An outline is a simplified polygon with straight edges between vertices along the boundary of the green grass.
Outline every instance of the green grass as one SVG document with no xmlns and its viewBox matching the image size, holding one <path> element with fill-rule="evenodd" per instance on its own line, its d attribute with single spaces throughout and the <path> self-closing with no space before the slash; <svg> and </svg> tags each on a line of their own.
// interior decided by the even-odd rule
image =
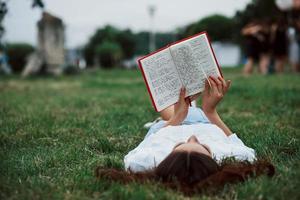
<svg viewBox="0 0 300 200">
<path fill-rule="evenodd" d="M 158 116 L 153 109 L 141 75 L 139 71 L 126 71 L 120 70 L 100 71 L 88 72 L 75 76 L 65 76 L 56 78 L 46 77 L 22 79 L 16 76 L 8 77 L 0 77 L 0 174 L 0 199 L 158 199 L 182 199 L 186 198 L 180 193 L 165 189 L 158 184 L 149 183 L 144 185 L 136 184 L 123 185 L 95 179 L 93 172 L 96 166 L 123 168 L 123 156 L 141 142 L 146 132 L 142 127 L 144 123 L 153 120 Z M 233 79 L 232 87 L 225 99 L 220 105 L 219 110 L 224 120 L 242 139 L 247 145 L 256 149 L 258 156 L 270 159 L 276 167 L 277 173 L 273 178 L 262 177 L 250 180 L 245 183 L 227 186 L 216 194 L 194 196 L 195 199 L 300 199 L 299 185 L 300 179 L 300 153 L 299 134 L 300 126 L 300 81 L 299 76 L 290 74 L 266 76 L 256 75 L 246 78 L 240 75 L 239 69 L 228 69 L 223 71 L 226 78 Z"/>
</svg>

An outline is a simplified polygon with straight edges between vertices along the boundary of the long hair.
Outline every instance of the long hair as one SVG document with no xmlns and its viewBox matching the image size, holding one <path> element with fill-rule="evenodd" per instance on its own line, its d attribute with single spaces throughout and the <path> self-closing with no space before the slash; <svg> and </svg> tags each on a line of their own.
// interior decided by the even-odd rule
<svg viewBox="0 0 300 200">
<path fill-rule="evenodd" d="M 180 191 L 187 195 L 190 195 L 203 192 L 208 189 L 211 191 L 218 189 L 229 183 L 243 182 L 244 181 L 251 177 L 256 177 L 262 175 L 273 176 L 275 172 L 274 166 L 269 162 L 260 160 L 253 163 L 245 162 L 224 162 L 219 166 L 210 156 L 195 152 L 187 152 L 175 151 L 171 153 L 154 169 L 142 172 L 136 172 L 113 169 L 109 169 L 100 167 L 96 167 L 95 174 L 97 178 L 120 182 L 125 184 L 132 182 L 137 182 L 142 183 L 150 181 L 154 181 L 159 182 L 169 188 Z"/>
<path fill-rule="evenodd" d="M 179 182 L 190 186 L 195 184 L 202 180 L 203 180 L 212 174 L 216 173 L 219 169 L 218 165 L 213 159 L 206 155 L 195 152 L 174 151 L 168 155 L 154 170 L 156 175 L 160 178 L 162 182 L 178 181 Z"/>
</svg>

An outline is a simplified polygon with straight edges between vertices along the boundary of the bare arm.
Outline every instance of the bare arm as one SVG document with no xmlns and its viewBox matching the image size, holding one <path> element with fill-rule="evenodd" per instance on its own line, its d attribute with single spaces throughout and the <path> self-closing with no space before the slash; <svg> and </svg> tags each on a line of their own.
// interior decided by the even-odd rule
<svg viewBox="0 0 300 200">
<path fill-rule="evenodd" d="M 172 105 L 165 109 L 160 112 L 161 118 L 166 121 L 168 121 L 173 117 L 174 119 L 174 116 L 173 116 L 175 112 L 175 105 L 177 109 L 176 111 L 178 114 L 178 103 L 173 105 Z M 195 94 L 184 99 L 184 96 L 183 98 L 179 96 L 179 99 L 182 98 L 181 103 L 182 104 L 181 107 L 183 107 L 187 109 L 189 108 L 186 106 L 187 102 L 191 102 L 196 100 L 201 94 L 202 93 L 198 93 L 196 94 Z M 182 94 L 185 95 L 185 94 L 186 93 Z M 182 89 L 184 89 L 183 87 Z M 184 92 L 183 90 L 182 92 Z M 181 93 L 180 95 L 182 95 Z M 187 99 L 188 98 L 190 99 Z"/>
<path fill-rule="evenodd" d="M 228 136 L 232 134 L 232 132 L 229 128 L 222 120 L 216 110 L 215 112 L 211 113 L 206 113 L 205 111 L 205 113 L 207 117 L 212 123 L 216 125 L 223 130 L 226 135 Z"/>
<path fill-rule="evenodd" d="M 202 108 L 207 117 L 212 123 L 216 125 L 223 130 L 226 135 L 228 136 L 232 134 L 232 132 L 224 122 L 223 122 L 216 109 L 218 104 L 223 98 L 226 93 L 230 87 L 231 81 L 225 81 L 223 78 L 219 77 L 218 78 L 210 77 L 209 79 L 211 87 L 209 85 L 207 81 L 206 80 L 205 91 L 204 89 L 202 100 L 203 98 L 202 104 Z"/>
<path fill-rule="evenodd" d="M 186 90 L 187 89 L 183 88 L 180 91 L 179 100 L 175 105 L 174 103 L 174 107 L 170 112 L 170 117 L 165 126 L 171 125 L 174 126 L 181 124 L 181 123 L 186 117 L 188 112 L 189 104 L 190 100 L 189 97 L 185 98 Z"/>
<path fill-rule="evenodd" d="M 253 35 L 255 34 L 262 29 L 262 27 L 258 25 L 252 25 L 244 27 L 241 31 L 242 35 L 246 36 L 247 35 Z"/>
</svg>

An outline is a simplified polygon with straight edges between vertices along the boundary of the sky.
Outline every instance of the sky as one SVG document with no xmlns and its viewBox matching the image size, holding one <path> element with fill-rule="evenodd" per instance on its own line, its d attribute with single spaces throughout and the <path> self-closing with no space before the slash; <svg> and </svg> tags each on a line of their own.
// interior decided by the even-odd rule
<svg viewBox="0 0 300 200">
<path fill-rule="evenodd" d="M 177 28 L 199 20 L 207 15 L 216 14 L 222 14 L 228 16 L 233 16 L 237 10 L 242 10 L 252 0 L 43 0 L 45 4 L 45 10 L 63 19 L 66 29 L 66 47 L 71 48 L 81 46 L 86 43 L 97 28 L 102 27 L 108 24 L 115 26 L 121 29 L 129 28 L 135 32 L 145 30 L 149 30 L 151 26 L 156 31 L 164 32 L 167 31 L 173 31 Z M 36 8 L 32 10 L 31 6 L 32 0 L 6 0 L 8 5 L 9 12 L 4 19 L 4 24 L 6 31 L 4 39 L 7 42 L 26 42 L 35 45 L 37 36 L 36 24 L 41 16 L 41 10 Z M 150 5 L 154 5 L 156 9 L 153 24 L 151 22 L 148 10 Z"/>
</svg>

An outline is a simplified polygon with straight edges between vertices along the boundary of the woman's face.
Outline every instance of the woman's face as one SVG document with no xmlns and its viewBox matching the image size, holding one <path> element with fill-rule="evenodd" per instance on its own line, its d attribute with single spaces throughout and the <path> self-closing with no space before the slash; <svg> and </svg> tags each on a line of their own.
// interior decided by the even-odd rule
<svg viewBox="0 0 300 200">
<path fill-rule="evenodd" d="M 174 146 L 174 147 L 173 151 L 177 151 L 194 152 L 201 153 L 206 155 L 210 157 L 212 157 L 210 150 L 208 146 L 200 143 L 196 137 L 197 136 L 192 135 L 187 141 L 188 142 L 182 142 Z"/>
</svg>

